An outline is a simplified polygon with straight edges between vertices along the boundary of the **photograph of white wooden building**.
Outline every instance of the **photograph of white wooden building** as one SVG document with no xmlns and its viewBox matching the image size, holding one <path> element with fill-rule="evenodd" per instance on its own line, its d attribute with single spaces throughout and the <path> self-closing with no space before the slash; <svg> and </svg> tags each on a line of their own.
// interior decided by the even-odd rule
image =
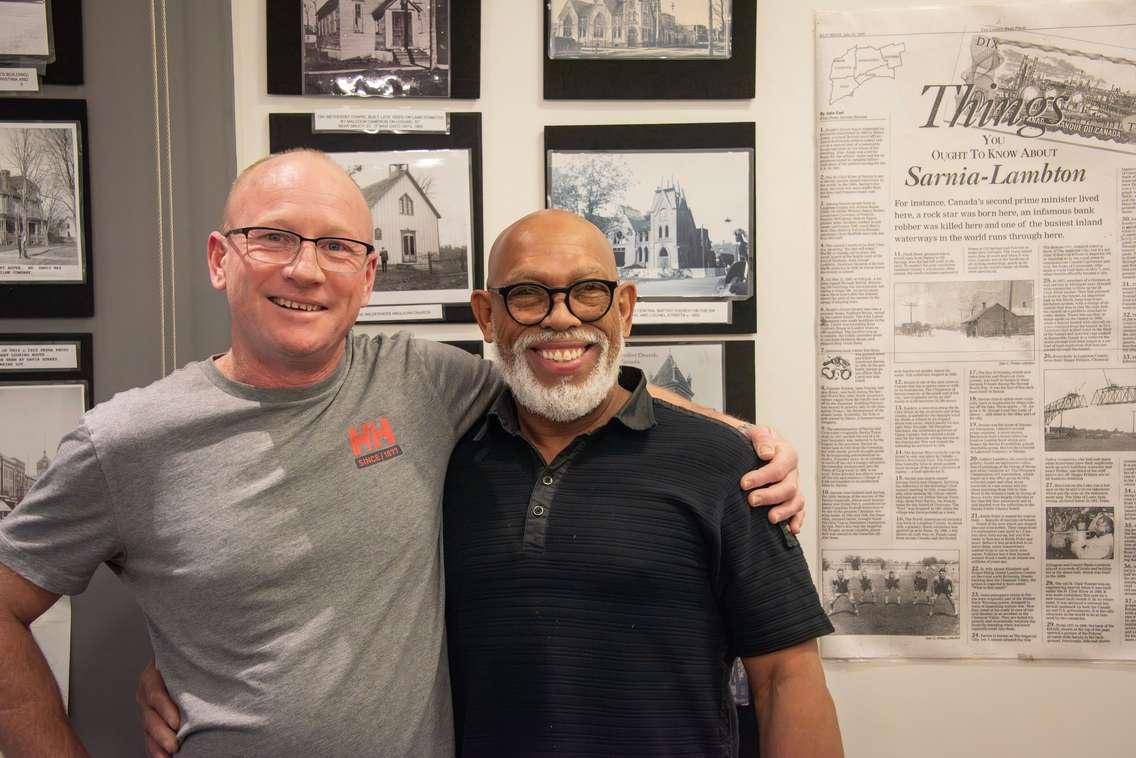
<svg viewBox="0 0 1136 758">
<path fill-rule="evenodd" d="M 465 150 L 406 150 L 394 151 L 328 154 L 358 183 L 371 212 L 373 243 L 377 251 L 378 265 L 371 304 L 381 305 L 430 303 L 467 302 L 472 287 L 471 234 L 472 197 L 469 152 Z"/>
</svg>

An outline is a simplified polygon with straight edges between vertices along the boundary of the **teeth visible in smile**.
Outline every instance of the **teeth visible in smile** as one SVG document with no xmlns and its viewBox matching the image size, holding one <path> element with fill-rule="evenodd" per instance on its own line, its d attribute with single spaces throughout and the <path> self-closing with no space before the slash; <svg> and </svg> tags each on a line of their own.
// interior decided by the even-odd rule
<svg viewBox="0 0 1136 758">
<path fill-rule="evenodd" d="M 323 310 L 322 306 L 310 304 L 305 304 L 278 297 L 271 297 L 270 300 L 277 305 L 285 308 L 311 312 L 316 311 Z"/>
<path fill-rule="evenodd" d="M 585 351 L 585 348 L 574 348 L 570 349 L 539 350 L 541 357 L 554 362 L 568 362 L 573 361 L 581 357 Z"/>
</svg>

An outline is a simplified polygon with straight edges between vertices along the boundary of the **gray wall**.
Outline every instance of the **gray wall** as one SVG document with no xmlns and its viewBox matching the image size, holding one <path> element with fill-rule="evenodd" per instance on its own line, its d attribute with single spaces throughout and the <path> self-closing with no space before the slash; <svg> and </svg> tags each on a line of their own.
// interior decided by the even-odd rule
<svg viewBox="0 0 1136 758">
<path fill-rule="evenodd" d="M 86 331 L 93 333 L 95 401 L 100 402 L 125 389 L 153 382 L 183 363 L 225 349 L 229 336 L 223 298 L 211 289 L 206 275 L 204 239 L 216 225 L 235 166 L 230 6 L 228 0 L 87 0 L 84 4 L 85 84 L 75 87 L 46 87 L 37 97 L 86 99 L 88 105 L 95 311 L 92 319 L 0 319 L 0 332 Z M 137 674 L 151 655 L 142 617 L 132 599 L 108 570 L 101 568 L 86 593 L 74 599 L 70 712 L 79 733 L 93 756 L 144 756 L 139 724 L 132 699 Z"/>
</svg>

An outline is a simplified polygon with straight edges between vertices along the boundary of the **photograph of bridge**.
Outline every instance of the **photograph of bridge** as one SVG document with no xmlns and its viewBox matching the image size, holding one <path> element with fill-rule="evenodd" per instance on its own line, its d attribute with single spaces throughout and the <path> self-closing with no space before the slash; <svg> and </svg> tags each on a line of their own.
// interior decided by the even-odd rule
<svg viewBox="0 0 1136 758">
<path fill-rule="evenodd" d="M 1136 369 L 1096 369 L 1047 370 L 1044 379 L 1044 422 L 1046 451 L 1074 451 L 1083 452 L 1136 450 Z"/>
</svg>

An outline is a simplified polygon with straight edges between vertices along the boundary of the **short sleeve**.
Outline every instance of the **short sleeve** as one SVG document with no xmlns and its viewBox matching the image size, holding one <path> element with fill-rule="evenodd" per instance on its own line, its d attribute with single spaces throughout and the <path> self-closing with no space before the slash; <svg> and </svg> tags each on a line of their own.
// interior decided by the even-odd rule
<svg viewBox="0 0 1136 758">
<path fill-rule="evenodd" d="M 821 605 L 801 548 L 786 526 L 768 523 L 767 508 L 749 508 L 744 493 L 733 485 L 725 494 L 721 523 L 718 592 L 732 646 L 732 655 L 748 657 L 774 652 L 832 632 L 833 628 Z M 739 468 L 738 480 L 742 472 L 754 468 L 752 460 Z"/>
<path fill-rule="evenodd" d="M 104 562 L 120 562 L 123 557 L 105 479 L 87 428 L 82 425 L 62 439 L 55 459 L 16 508 L 0 522 L 0 562 L 36 585 L 56 594 L 74 595 L 83 591 L 97 567 Z"/>
<path fill-rule="evenodd" d="M 491 361 L 485 360 L 453 346 L 427 340 L 413 339 L 412 348 L 422 361 L 426 380 L 434 387 L 444 411 L 451 421 L 455 432 L 455 441 L 465 434 L 475 420 L 485 413 L 504 388 L 504 381 Z"/>
</svg>

